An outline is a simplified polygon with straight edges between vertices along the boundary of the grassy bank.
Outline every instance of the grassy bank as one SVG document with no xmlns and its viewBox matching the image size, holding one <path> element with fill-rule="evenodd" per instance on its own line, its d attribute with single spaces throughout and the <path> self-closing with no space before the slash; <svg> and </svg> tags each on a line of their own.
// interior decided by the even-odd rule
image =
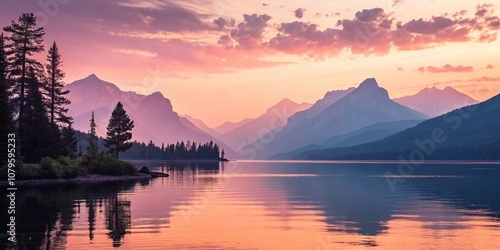
<svg viewBox="0 0 500 250">
<path fill-rule="evenodd" d="M 137 176 L 138 174 L 137 170 L 132 164 L 118 160 L 108 154 L 100 153 L 102 154 L 91 155 L 87 155 L 75 158 L 63 157 L 56 159 L 52 159 L 47 157 L 42 159 L 39 163 L 33 164 L 18 164 L 15 169 L 16 171 L 16 180 L 29 180 L 52 179 L 73 179 L 80 176 L 97 175 L 120 176 Z M 3 166 L 0 171 L 1 180 L 7 180 L 7 166 Z"/>
</svg>

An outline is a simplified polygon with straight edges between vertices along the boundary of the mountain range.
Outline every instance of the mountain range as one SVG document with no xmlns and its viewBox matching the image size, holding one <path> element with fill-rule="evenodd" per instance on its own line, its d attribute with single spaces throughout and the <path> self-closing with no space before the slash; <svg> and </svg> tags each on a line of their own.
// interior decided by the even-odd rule
<svg viewBox="0 0 500 250">
<path fill-rule="evenodd" d="M 322 102 L 318 102 L 309 109 L 289 118 L 287 125 L 278 131 L 272 131 L 273 139 L 265 145 L 265 149 L 259 150 L 258 155 L 261 157 L 266 158 L 278 153 L 294 150 L 310 144 L 321 142 L 330 137 L 345 134 L 369 125 L 382 122 L 388 122 L 402 120 L 415 120 L 428 118 L 428 116 L 419 112 L 399 104 L 390 99 L 387 91 L 379 86 L 375 79 L 369 78 L 364 81 L 354 90 L 346 90 L 340 96 L 332 101 L 327 107 L 315 108 L 315 105 Z"/>
<path fill-rule="evenodd" d="M 402 120 L 398 121 L 378 123 L 370 125 L 346 134 L 334 136 L 327 139 L 319 144 L 313 144 L 288 152 L 277 154 L 270 157 L 270 159 L 289 159 L 295 156 L 308 151 L 332 148 L 347 147 L 379 140 L 396 133 L 412 127 L 423 121 L 424 120 Z"/>
<path fill-rule="evenodd" d="M 386 90 L 378 85 L 374 78 L 365 79 L 357 88 L 330 91 L 312 105 L 307 103 L 296 103 L 286 98 L 269 108 L 261 115 L 255 118 L 247 118 L 235 123 L 227 122 L 215 128 L 208 127 L 202 120 L 194 118 L 187 114 L 179 115 L 175 112 L 169 99 L 158 92 L 147 95 L 138 94 L 132 91 L 122 91 L 112 83 L 104 81 L 93 74 L 67 85 L 65 89 L 70 91 L 68 97 L 72 102 L 69 107 L 69 113 L 75 120 L 74 127 L 81 131 L 88 131 L 91 112 L 95 113 L 98 136 L 105 136 L 107 123 L 113 109 L 118 101 L 122 102 L 132 120 L 136 121 L 136 126 L 133 131 L 133 140 L 146 143 L 151 140 L 158 145 L 162 143 L 174 143 L 181 140 L 201 142 L 214 141 L 224 148 L 229 158 L 261 158 L 286 159 L 299 155 L 298 158 L 308 157 L 306 152 L 329 150 L 362 145 L 380 140 L 409 128 L 413 127 L 424 120 L 469 104 L 476 104 L 476 100 L 449 87 L 443 89 L 427 88 L 413 95 L 391 100 Z"/>
<path fill-rule="evenodd" d="M 500 113 L 500 94 L 484 102 L 460 108 L 440 116 L 424 121 L 416 126 L 374 142 L 349 147 L 314 150 L 301 153 L 291 158 L 298 159 L 385 159 L 390 160 L 403 159 L 415 162 L 427 159 L 448 159 L 485 160 L 500 159 Z"/>
<path fill-rule="evenodd" d="M 164 143 L 174 143 L 182 140 L 186 141 L 188 140 L 203 143 L 210 141 L 217 143 L 224 149 L 228 157 L 238 157 L 238 155 L 228 146 L 221 141 L 207 134 L 186 119 L 181 117 L 175 112 L 169 99 L 164 97 L 160 92 L 155 92 L 149 95 L 144 95 L 138 94 L 132 91 L 123 91 L 113 84 L 99 79 L 96 75 L 92 74 L 85 78 L 74 82 L 65 86 L 65 90 L 69 90 L 68 98 L 72 101 L 69 107 L 69 113 L 74 119 L 74 126 L 76 130 L 85 131 L 89 131 L 89 121 L 91 117 L 91 113 L 94 112 L 98 136 L 105 136 L 107 124 L 112 111 L 118 102 L 122 102 L 124 107 L 131 119 L 135 121 L 135 126 L 132 139 L 141 142 L 147 142 L 152 141 L 157 145 Z"/>
<path fill-rule="evenodd" d="M 278 129 L 286 125 L 288 118 L 298 112 L 309 108 L 312 105 L 308 103 L 304 103 L 298 104 L 286 98 L 266 110 L 266 112 L 255 118 L 245 119 L 243 124 L 241 121 L 238 126 L 221 135 L 221 139 L 234 149 L 238 148 L 240 144 L 252 142 L 274 129 Z"/>
<path fill-rule="evenodd" d="M 435 117 L 465 106 L 478 103 L 478 101 L 462 93 L 451 87 L 448 86 L 443 89 L 439 89 L 435 87 L 426 88 L 413 95 L 392 99 L 396 102 L 428 115 L 430 117 Z"/>
</svg>

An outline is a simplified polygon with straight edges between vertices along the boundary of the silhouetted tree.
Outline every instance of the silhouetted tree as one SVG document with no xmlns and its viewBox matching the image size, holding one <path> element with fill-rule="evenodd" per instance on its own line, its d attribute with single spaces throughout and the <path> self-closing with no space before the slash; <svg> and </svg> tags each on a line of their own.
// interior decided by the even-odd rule
<svg viewBox="0 0 500 250">
<path fill-rule="evenodd" d="M 124 109 L 122 104 L 118 101 L 117 105 L 113 111 L 107 127 L 107 135 L 104 143 L 109 152 L 114 155 L 118 160 L 119 156 L 119 152 L 124 152 L 132 147 L 132 142 L 130 142 L 132 135 L 131 131 L 134 127 L 134 123 L 129 117 Z"/>
<path fill-rule="evenodd" d="M 92 116 L 90 122 L 90 127 L 89 134 L 87 139 L 88 143 L 87 148 L 87 154 L 92 155 L 94 155 L 98 153 L 99 152 L 98 147 L 98 138 L 96 132 L 96 127 L 94 115 L 94 112 L 92 112 Z"/>
<path fill-rule="evenodd" d="M 30 68 L 28 76 L 29 82 L 26 100 L 26 108 L 24 115 L 24 123 L 20 124 L 20 128 L 26 132 L 22 142 L 22 154 L 23 152 L 25 162 L 38 162 L 43 157 L 48 156 L 56 159 L 59 155 L 60 137 L 58 127 L 54 125 L 50 124 L 46 111 L 46 107 L 40 90 L 41 84 L 38 79 L 36 71 L 34 68 Z"/>
<path fill-rule="evenodd" d="M 89 228 L 89 239 L 92 241 L 94 238 L 94 231 L 96 228 L 96 205 L 94 204 L 94 200 L 93 198 L 89 198 L 86 202 L 87 211 Z"/>
<path fill-rule="evenodd" d="M 62 151 L 62 155 L 67 156 L 73 157 L 76 155 L 77 151 L 77 141 L 75 135 L 75 131 L 72 125 L 71 121 L 69 124 L 62 128 L 61 135 Z"/>
<path fill-rule="evenodd" d="M 43 27 L 37 27 L 36 18 L 33 13 L 26 13 L 21 15 L 16 23 L 12 20 L 11 25 L 4 27 L 4 31 L 12 34 L 9 38 L 11 42 L 9 54 L 11 54 L 10 60 L 11 72 L 11 78 L 14 83 L 10 92 L 14 93 L 11 105 L 14 105 L 14 109 L 19 112 L 17 116 L 18 118 L 19 135 L 21 139 L 24 137 L 23 125 L 25 116 L 24 111 L 25 113 L 26 99 L 25 101 L 26 93 L 27 76 L 29 68 L 37 68 L 42 65 L 37 60 L 33 58 L 34 54 L 43 51 L 44 47 L 42 43 L 45 32 Z"/>
<path fill-rule="evenodd" d="M 0 131 L 2 131 L 0 134 L 0 149 L 1 155 L 0 166 L 7 162 L 8 142 L 8 133 L 14 133 L 14 125 L 12 119 L 11 111 L 9 102 L 8 85 L 7 76 L 8 78 L 8 66 L 6 46 L 5 39 L 2 32 L 0 35 L 0 118 L 1 116 L 0 125 Z"/>
<path fill-rule="evenodd" d="M 65 126 L 72 122 L 72 118 L 67 114 L 68 110 L 65 106 L 71 104 L 70 100 L 65 97 L 69 92 L 68 90 L 63 90 L 64 84 L 63 80 L 66 74 L 61 70 L 62 65 L 62 61 L 60 53 L 55 41 L 48 52 L 47 58 L 47 62 L 48 62 L 45 66 L 47 74 L 47 81 L 45 82 L 44 89 L 49 101 L 48 109 L 49 109 L 50 122 L 53 124 L 57 124 L 61 126 Z"/>
<path fill-rule="evenodd" d="M 131 202 L 127 200 L 123 200 L 118 197 L 116 192 L 114 197 L 106 200 L 106 227 L 109 231 L 107 235 L 113 240 L 113 247 L 118 247 L 122 245 L 122 240 L 126 234 L 130 233 L 129 229 L 131 228 L 131 213 L 130 209 L 131 205 Z"/>
</svg>

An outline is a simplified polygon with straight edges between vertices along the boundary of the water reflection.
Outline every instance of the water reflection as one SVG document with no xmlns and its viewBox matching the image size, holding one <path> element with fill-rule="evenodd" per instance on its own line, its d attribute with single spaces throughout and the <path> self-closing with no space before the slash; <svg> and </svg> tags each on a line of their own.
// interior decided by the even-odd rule
<svg viewBox="0 0 500 250">
<path fill-rule="evenodd" d="M 82 211 L 82 206 L 88 215 L 88 237 L 91 242 L 94 238 L 94 232 L 96 228 L 96 216 L 104 212 L 106 219 L 109 223 L 109 237 L 119 244 L 123 230 L 130 229 L 130 222 L 125 215 L 130 214 L 130 201 L 127 201 L 125 196 L 117 196 L 121 192 L 132 189 L 136 182 L 115 182 L 89 185 L 57 185 L 33 187 L 23 187 L 18 189 L 16 200 L 17 245 L 8 244 L 6 240 L 2 238 L 2 246 L 11 248 L 24 249 L 59 249 L 66 245 L 69 232 L 74 229 L 73 224 Z M 7 207 L 6 201 L 2 199 L 2 207 Z M 6 218 L 2 216 L 2 225 L 6 224 Z"/>
<path fill-rule="evenodd" d="M 20 249 L 79 249 L 93 247 L 107 249 L 115 247 L 127 249 L 145 248 L 174 249 L 198 248 L 207 249 L 277 249 L 285 247 L 299 249 L 325 249 L 371 247 L 380 247 L 386 249 L 419 249 L 423 247 L 453 248 L 458 241 L 463 248 L 500 248 L 500 202 L 498 198 L 500 166 L 448 165 L 425 165 L 415 170 L 415 174 L 398 183 L 393 191 L 383 173 L 397 171 L 397 165 L 383 164 L 328 164 L 249 162 L 242 163 L 192 162 L 135 162 L 138 167 L 146 165 L 155 170 L 169 173 L 170 177 L 144 181 L 117 182 L 86 185 L 61 185 L 24 188 L 18 192 L 17 231 L 17 245 L 8 245 L 2 237 L 2 247 L 16 247 Z M 2 199 L 2 208 L 7 207 L 6 200 Z M 6 218 L 1 216 L 3 225 L 7 224 Z M 241 172 L 233 171 L 237 164 Z M 405 176 L 390 176 L 399 179 Z"/>
</svg>

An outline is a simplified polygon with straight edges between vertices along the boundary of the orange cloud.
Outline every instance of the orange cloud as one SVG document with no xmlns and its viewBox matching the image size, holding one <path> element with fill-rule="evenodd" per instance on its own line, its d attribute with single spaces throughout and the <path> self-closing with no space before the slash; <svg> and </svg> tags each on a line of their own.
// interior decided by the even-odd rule
<svg viewBox="0 0 500 250">
<path fill-rule="evenodd" d="M 418 71 L 422 73 L 426 72 L 433 73 L 447 73 L 452 72 L 456 73 L 465 72 L 473 72 L 474 68 L 471 66 L 464 66 L 460 65 L 456 66 L 453 66 L 449 64 L 447 64 L 441 67 L 430 66 L 424 67 L 420 67 L 419 66 Z"/>
</svg>

